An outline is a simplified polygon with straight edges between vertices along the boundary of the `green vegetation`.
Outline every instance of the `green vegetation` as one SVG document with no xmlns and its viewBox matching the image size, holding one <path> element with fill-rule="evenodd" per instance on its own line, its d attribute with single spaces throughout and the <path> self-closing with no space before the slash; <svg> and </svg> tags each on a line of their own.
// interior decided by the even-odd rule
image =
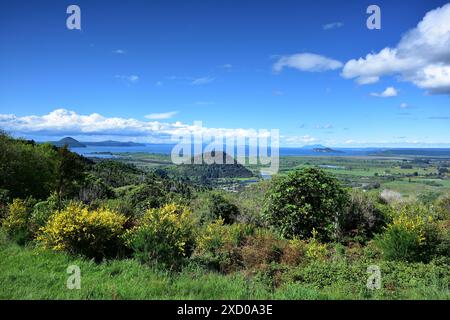
<svg viewBox="0 0 450 320">
<path fill-rule="evenodd" d="M 447 159 L 428 160 L 309 158 L 283 158 L 282 172 L 268 182 L 255 177 L 257 168 L 232 164 L 225 168 L 175 166 L 168 164 L 162 155 L 154 157 L 150 166 L 142 165 L 147 156 L 124 157 L 114 160 L 88 160 L 71 152 L 65 147 L 59 148 L 11 138 L 3 134 L 0 138 L 1 156 L 0 205 L 0 299 L 449 299 L 450 261 L 450 193 L 446 193 L 448 178 Z M 429 186 L 433 192 L 403 194 L 383 186 L 409 179 L 408 184 Z M 67 268 L 70 264 L 81 267 L 81 290 L 66 289 Z M 372 290 L 367 287 L 369 266 L 379 266 L 381 273 L 381 288 Z M 248 183 L 249 173 L 256 181 Z M 44 174 L 36 174 L 36 165 Z"/>
</svg>

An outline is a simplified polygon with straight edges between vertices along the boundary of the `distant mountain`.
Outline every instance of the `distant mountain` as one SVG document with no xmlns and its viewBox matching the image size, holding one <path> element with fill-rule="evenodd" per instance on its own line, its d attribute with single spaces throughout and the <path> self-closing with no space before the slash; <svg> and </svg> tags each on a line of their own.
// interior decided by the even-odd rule
<svg viewBox="0 0 450 320">
<path fill-rule="evenodd" d="M 63 147 L 66 145 L 70 148 L 74 148 L 74 147 L 78 148 L 82 148 L 86 147 L 86 145 L 82 143 L 71 137 L 66 137 L 58 141 L 50 142 L 52 144 L 57 147 Z"/>
<path fill-rule="evenodd" d="M 320 144 L 315 144 L 313 145 L 306 145 L 302 147 L 302 149 L 306 149 L 310 150 L 317 149 L 323 149 L 328 148 Z"/>
<path fill-rule="evenodd" d="M 83 148 L 88 146 L 105 147 L 128 147 L 141 146 L 145 146 L 145 144 L 132 142 L 124 142 L 108 140 L 109 141 L 91 142 L 80 142 L 75 139 L 71 137 L 66 137 L 58 141 L 54 141 L 50 142 L 52 144 L 58 147 L 62 147 L 66 145 L 70 148 Z"/>
<path fill-rule="evenodd" d="M 145 146 L 145 144 L 132 142 L 128 141 L 129 142 L 124 142 L 108 140 L 109 141 L 91 142 L 82 142 L 87 146 L 97 146 L 116 147 L 126 147 L 141 146 Z"/>
<path fill-rule="evenodd" d="M 342 151 L 336 150 L 326 147 L 327 148 L 313 148 L 314 153 L 315 152 L 322 153 L 343 153 Z"/>
</svg>

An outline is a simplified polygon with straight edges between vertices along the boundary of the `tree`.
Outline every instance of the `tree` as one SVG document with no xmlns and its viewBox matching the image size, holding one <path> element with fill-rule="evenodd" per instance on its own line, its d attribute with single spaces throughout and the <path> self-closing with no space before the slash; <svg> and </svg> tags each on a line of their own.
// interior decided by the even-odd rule
<svg viewBox="0 0 450 320">
<path fill-rule="evenodd" d="M 55 148 L 48 144 L 37 144 L 32 141 L 14 139 L 5 134 L 0 132 L 0 189 L 7 189 L 11 198 L 23 198 L 31 196 L 37 199 L 45 199 L 55 187 L 55 171 L 57 160 L 57 153 Z"/>
<path fill-rule="evenodd" d="M 289 238 L 298 237 L 305 239 L 310 238 L 315 230 L 319 239 L 324 240 L 329 240 L 334 234 L 338 218 L 344 211 L 345 206 L 348 200 L 348 195 L 346 191 L 334 177 L 322 170 L 317 168 L 308 168 L 292 172 L 285 177 L 281 177 L 275 178 L 266 196 L 263 214 L 269 224 L 279 230 L 282 235 Z"/>
<path fill-rule="evenodd" d="M 56 190 L 58 195 L 58 209 L 61 210 L 60 206 L 62 198 L 69 195 L 76 193 L 80 187 L 80 182 L 84 175 L 85 164 L 81 157 L 74 153 L 70 152 L 67 145 L 63 147 L 58 149 L 58 161 L 56 173 L 57 173 L 57 186 Z"/>
<path fill-rule="evenodd" d="M 217 192 L 213 192 L 210 196 L 209 203 L 209 209 L 211 216 L 215 219 L 222 218 L 226 224 L 232 224 L 236 219 L 239 214 L 239 210 L 237 206 L 231 202 L 221 194 Z"/>
</svg>

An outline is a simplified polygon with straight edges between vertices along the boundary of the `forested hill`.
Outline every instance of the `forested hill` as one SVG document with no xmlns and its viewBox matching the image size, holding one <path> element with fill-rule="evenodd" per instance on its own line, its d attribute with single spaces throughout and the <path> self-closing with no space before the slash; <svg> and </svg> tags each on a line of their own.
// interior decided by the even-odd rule
<svg viewBox="0 0 450 320">
<path fill-rule="evenodd" d="M 211 179 L 226 178 L 249 178 L 255 176 L 252 172 L 233 158 L 224 152 L 217 153 L 217 155 L 213 152 L 196 156 L 192 158 L 191 164 L 184 164 L 176 167 L 176 169 L 180 175 L 193 178 L 205 182 Z M 209 164 L 205 161 L 208 156 L 211 159 L 216 159 L 216 163 Z"/>
</svg>

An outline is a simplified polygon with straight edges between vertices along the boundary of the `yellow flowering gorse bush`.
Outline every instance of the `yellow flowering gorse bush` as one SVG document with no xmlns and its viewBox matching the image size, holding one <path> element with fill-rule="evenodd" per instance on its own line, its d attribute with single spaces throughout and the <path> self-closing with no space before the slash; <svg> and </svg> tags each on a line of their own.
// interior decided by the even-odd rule
<svg viewBox="0 0 450 320">
<path fill-rule="evenodd" d="M 78 253 L 97 258 L 115 255 L 121 245 L 122 237 L 125 231 L 124 226 L 127 219 L 125 216 L 104 208 L 90 211 L 89 209 L 78 203 L 71 203 L 63 210 L 52 215 L 46 226 L 40 229 L 40 232 L 36 239 L 46 247 L 55 250 L 65 250 L 74 253 Z"/>
<path fill-rule="evenodd" d="M 12 203 L 8 205 L 8 214 L 2 225 L 8 233 L 12 233 L 18 230 L 25 229 L 27 228 L 28 216 L 28 212 L 26 204 L 23 200 L 19 199 L 14 199 Z"/>
<path fill-rule="evenodd" d="M 320 243 L 317 239 L 317 232 L 313 227 L 312 235 L 314 236 L 307 242 L 306 247 L 306 251 L 305 255 L 310 259 L 312 260 L 316 260 L 325 261 L 327 257 L 328 253 L 327 245 L 325 244 Z"/>
<path fill-rule="evenodd" d="M 183 206 L 174 204 L 167 204 L 160 208 L 147 210 L 144 215 L 135 228 L 128 233 L 127 238 L 127 243 L 133 250 L 137 258 L 146 263 L 160 263 L 172 267 L 178 266 L 183 258 L 189 256 L 193 249 L 195 237 L 195 223 L 191 211 L 187 208 Z"/>
</svg>

